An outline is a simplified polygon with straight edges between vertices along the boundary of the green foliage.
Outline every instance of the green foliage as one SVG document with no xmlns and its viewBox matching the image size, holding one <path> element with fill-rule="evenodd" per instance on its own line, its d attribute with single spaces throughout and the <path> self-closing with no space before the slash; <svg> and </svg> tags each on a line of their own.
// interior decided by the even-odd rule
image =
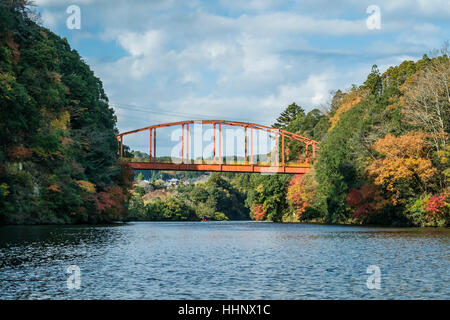
<svg viewBox="0 0 450 320">
<path fill-rule="evenodd" d="M 275 222 L 281 222 L 284 213 L 288 207 L 286 199 L 286 192 L 287 184 L 291 177 L 290 175 L 268 175 L 252 174 L 250 180 L 250 187 L 247 194 L 246 204 L 248 208 L 252 208 L 256 205 L 262 205 L 266 211 L 266 219 Z"/>
<path fill-rule="evenodd" d="M 423 225 L 427 223 L 426 218 L 426 204 L 430 197 L 430 195 L 428 194 L 422 197 L 418 198 L 411 198 L 407 205 L 406 204 L 405 213 L 409 220 L 415 225 Z"/>
<path fill-rule="evenodd" d="M 210 220 L 244 220 L 249 218 L 249 214 L 248 210 L 244 205 L 244 195 L 231 184 L 228 178 L 216 173 L 205 183 L 190 184 L 186 186 L 178 186 L 175 193 L 164 199 L 154 198 L 145 204 L 142 199 L 143 193 L 140 187 L 135 187 L 134 191 L 134 195 L 130 202 L 130 220 L 155 220 L 159 221 L 172 220 L 192 220 L 197 221 L 203 218 Z"/>
<path fill-rule="evenodd" d="M 0 129 L 0 185 L 4 186 L 0 201 L 0 223 L 63 223 L 104 222 L 122 219 L 126 214 L 124 203 L 127 197 L 128 176 L 126 170 L 117 165 L 116 117 L 110 107 L 101 82 L 83 61 L 76 51 L 71 49 L 66 40 L 39 26 L 29 18 L 31 13 L 25 1 L 2 1 L 0 8 Z"/>
<path fill-rule="evenodd" d="M 375 142 L 380 140 L 389 134 L 393 136 L 403 136 L 414 128 L 405 121 L 403 105 L 403 92 L 406 86 L 416 85 L 412 79 L 420 72 L 433 65 L 435 61 L 444 59 L 441 57 L 430 59 L 425 55 L 422 59 L 415 63 L 411 61 L 405 61 L 398 66 L 389 68 L 384 74 L 380 75 L 375 65 L 362 86 L 358 89 L 353 89 L 349 93 L 336 95 L 330 114 L 340 116 L 334 118 L 334 124 L 321 142 L 319 156 L 315 164 L 318 185 L 316 199 L 313 207 L 317 209 L 320 217 L 327 223 L 345 223 L 353 221 L 354 210 L 349 208 L 345 200 L 351 190 L 358 190 L 361 186 L 373 183 L 372 178 L 368 174 L 369 165 L 382 156 L 374 150 Z M 430 225 L 425 215 L 426 191 L 432 191 L 438 194 L 442 189 L 447 190 L 446 184 L 442 178 L 440 186 L 432 180 L 410 194 L 410 198 L 399 201 L 389 201 L 388 195 L 393 192 L 383 188 L 381 196 L 372 197 L 376 203 L 362 203 L 358 210 L 377 207 L 378 213 L 374 215 L 362 217 L 361 222 L 370 223 L 401 225 Z M 434 160 L 434 166 L 440 173 L 435 177 L 444 177 L 449 165 L 444 150 L 428 152 L 428 157 Z M 400 168 L 407 168 L 407 159 L 412 154 L 405 154 L 394 160 Z M 396 186 L 397 190 L 411 189 L 411 182 L 405 181 Z M 346 102 L 346 97 L 352 94 L 362 98 L 352 103 Z M 439 75 L 443 78 L 446 71 L 448 77 L 448 69 Z M 427 129 L 415 126 L 416 130 Z M 409 172 L 402 172 L 407 177 Z M 383 172 L 382 168 L 378 168 L 379 172 Z M 383 163 L 380 159 L 376 164 Z M 413 90 L 408 94 L 415 94 Z"/>
<path fill-rule="evenodd" d="M 292 103 L 285 109 L 277 119 L 276 123 L 272 126 L 279 129 L 284 129 L 293 121 L 300 117 L 304 117 L 305 113 L 302 107 L 298 106 L 296 103 Z"/>
<path fill-rule="evenodd" d="M 367 79 L 362 87 L 363 88 L 367 88 L 372 95 L 379 95 L 380 92 L 382 87 L 382 83 L 380 74 L 377 65 L 373 65 L 371 73 L 368 75 Z"/>
</svg>

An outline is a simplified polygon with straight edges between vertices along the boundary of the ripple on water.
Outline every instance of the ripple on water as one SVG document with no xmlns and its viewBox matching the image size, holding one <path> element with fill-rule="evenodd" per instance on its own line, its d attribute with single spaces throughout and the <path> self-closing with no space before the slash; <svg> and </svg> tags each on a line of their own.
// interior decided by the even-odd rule
<svg viewBox="0 0 450 320">
<path fill-rule="evenodd" d="M 450 233 L 448 229 L 405 229 L 240 222 L 203 223 L 189 222 L 159 223 L 144 222 L 115 226 L 13 226 L 0 228 L 0 298 L 5 299 L 432 299 L 449 299 L 449 247 Z M 80 290 L 68 290 L 66 284 L 66 267 L 78 264 L 82 273 L 82 284 Z M 368 290 L 366 284 L 367 276 L 366 270 L 369 265 L 378 265 L 381 270 L 381 290 Z"/>
</svg>

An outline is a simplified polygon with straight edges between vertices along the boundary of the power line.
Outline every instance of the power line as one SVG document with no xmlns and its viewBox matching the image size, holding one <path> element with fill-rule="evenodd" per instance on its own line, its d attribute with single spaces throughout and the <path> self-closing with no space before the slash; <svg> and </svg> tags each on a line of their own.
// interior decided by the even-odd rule
<svg viewBox="0 0 450 320">
<path fill-rule="evenodd" d="M 160 111 L 162 110 L 154 111 L 137 108 L 136 106 L 132 106 L 120 104 L 111 104 L 111 105 L 120 109 L 130 110 L 139 112 L 150 113 L 166 115 L 187 117 L 190 119 L 195 118 L 207 120 L 208 119 L 215 118 L 219 119 L 221 117 L 216 117 L 212 116 L 195 114 L 191 113 L 174 112 Z M 246 119 L 232 119 L 238 121 L 254 122 L 253 121 L 255 120 L 250 121 Z"/>
<path fill-rule="evenodd" d="M 126 105 L 122 104 L 112 103 L 111 105 L 118 108 L 127 110 L 131 110 L 139 112 L 149 113 L 162 114 L 170 115 L 185 116 L 193 116 L 206 117 L 202 115 L 189 114 L 187 113 L 177 112 L 163 111 L 161 110 L 155 111 L 149 108 L 150 109 L 141 109 L 140 107 L 136 106 Z M 148 107 L 143 107 L 146 108 Z"/>
<path fill-rule="evenodd" d="M 155 110 L 154 108 L 143 106 L 128 105 L 124 104 L 115 103 L 111 103 L 110 105 L 117 108 L 125 110 L 129 110 L 138 112 L 172 116 L 181 117 L 185 117 L 188 119 L 196 118 L 200 120 L 205 120 L 215 118 L 219 119 L 222 116 L 216 117 L 209 115 L 201 115 L 192 113 L 188 113 L 172 111 Z M 266 124 L 271 125 L 266 121 L 259 121 L 244 119 L 228 119 L 231 120 L 249 122 L 257 122 L 261 124 Z M 140 120 L 143 118 L 134 118 Z M 141 109 L 145 107 L 147 109 Z M 126 117 L 130 117 L 127 114 Z"/>
</svg>

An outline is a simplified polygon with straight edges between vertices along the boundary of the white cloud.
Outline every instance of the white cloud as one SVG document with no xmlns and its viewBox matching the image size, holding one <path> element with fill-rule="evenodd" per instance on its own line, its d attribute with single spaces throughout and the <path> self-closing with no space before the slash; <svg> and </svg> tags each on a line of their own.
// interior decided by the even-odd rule
<svg viewBox="0 0 450 320">
<path fill-rule="evenodd" d="M 347 88 L 353 83 L 361 84 L 375 62 L 381 71 L 392 64 L 397 64 L 404 58 L 416 59 L 429 50 L 435 48 L 448 31 L 429 17 L 435 15 L 441 17 L 447 15 L 444 1 L 379 1 L 382 17 L 382 29 L 375 32 L 366 28 L 366 8 L 372 1 L 348 0 L 339 3 L 321 0 L 293 2 L 271 0 L 257 1 L 229 1 L 218 3 L 190 1 L 105 1 L 82 0 L 83 32 L 95 34 L 103 43 L 116 44 L 126 53 L 115 60 L 104 61 L 98 56 L 88 57 L 96 73 L 102 80 L 111 101 L 151 108 L 153 113 L 138 113 L 117 109 L 120 127 L 134 128 L 157 122 L 173 121 L 183 117 L 182 113 L 214 118 L 249 120 L 270 124 L 286 106 L 294 101 L 309 110 L 327 101 L 330 89 Z M 56 7 L 72 1 L 39 0 L 54 9 L 43 8 L 43 20 L 51 27 L 56 26 L 55 14 L 61 11 L 65 22 L 65 9 Z"/>
<path fill-rule="evenodd" d="M 314 106 L 318 106 L 327 102 L 331 90 L 335 88 L 336 78 L 334 72 L 328 72 L 330 73 L 314 74 L 310 75 L 307 80 L 294 84 L 287 84 L 279 86 L 277 94 L 273 94 L 268 97 L 261 100 L 261 105 L 262 105 L 268 108 L 278 108 L 281 106 L 286 106 L 293 102 L 295 102 L 303 106 L 306 106 L 309 110 Z"/>
<path fill-rule="evenodd" d="M 160 51 L 163 43 L 163 36 L 161 31 L 155 30 L 150 30 L 142 34 L 130 32 L 126 32 L 118 35 L 117 40 L 122 47 L 130 53 L 133 57 L 137 57 L 145 55 L 153 55 L 156 51 Z"/>
<path fill-rule="evenodd" d="M 431 16 L 434 17 L 450 17 L 450 5 L 448 0 L 400 0 L 392 1 L 386 0 L 382 2 L 382 8 L 384 8 L 389 12 L 403 12 L 409 14 L 427 17 Z"/>
<path fill-rule="evenodd" d="M 41 19 L 44 26 L 48 28 L 53 29 L 57 26 L 61 19 L 61 16 L 59 16 L 51 11 L 45 10 L 41 13 Z"/>
<path fill-rule="evenodd" d="M 38 6 L 43 6 L 41 7 L 48 6 L 59 6 L 75 4 L 78 5 L 83 5 L 92 4 L 96 1 L 92 0 L 75 0 L 77 1 L 71 0 L 34 0 L 34 3 Z"/>
</svg>

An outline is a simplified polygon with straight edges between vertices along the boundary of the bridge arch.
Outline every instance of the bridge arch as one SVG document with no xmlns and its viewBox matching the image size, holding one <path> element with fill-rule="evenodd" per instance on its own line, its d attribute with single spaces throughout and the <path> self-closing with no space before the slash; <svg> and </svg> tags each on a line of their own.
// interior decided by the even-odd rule
<svg viewBox="0 0 450 320">
<path fill-rule="evenodd" d="M 288 131 L 254 123 L 246 122 L 223 120 L 188 120 L 159 124 L 145 127 L 121 133 L 116 136 L 119 146 L 119 150 L 121 162 L 127 164 L 134 169 L 189 171 L 215 171 L 238 172 L 295 173 L 306 173 L 311 166 L 311 162 L 316 156 L 320 143 L 311 139 Z M 182 130 L 182 138 L 181 163 L 165 163 L 159 162 L 156 156 L 156 131 L 159 128 L 169 127 L 180 126 Z M 190 125 L 200 125 L 212 125 L 214 130 L 213 141 L 214 146 L 213 159 L 207 160 L 200 163 L 193 163 L 189 159 L 189 144 L 190 140 L 189 129 Z M 222 151 L 222 130 L 223 126 L 231 126 L 244 128 L 244 160 L 240 163 L 224 163 Z M 123 148 L 124 136 L 144 131 L 149 131 L 149 157 L 148 161 L 135 161 L 123 157 Z M 254 143 L 253 134 L 254 130 L 260 130 L 276 136 L 276 159 L 275 163 L 261 163 L 255 162 L 253 150 Z M 293 162 L 288 163 L 289 157 L 289 144 L 292 140 L 304 146 L 304 150 L 303 161 Z M 246 132 L 250 131 L 250 139 Z M 215 134 L 218 128 L 218 135 Z"/>
</svg>

